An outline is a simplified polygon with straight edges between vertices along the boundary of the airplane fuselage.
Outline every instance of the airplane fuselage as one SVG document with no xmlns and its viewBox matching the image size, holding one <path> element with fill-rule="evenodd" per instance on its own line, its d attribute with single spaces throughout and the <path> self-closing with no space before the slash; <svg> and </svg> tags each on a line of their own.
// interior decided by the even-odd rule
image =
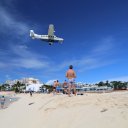
<svg viewBox="0 0 128 128">
<path fill-rule="evenodd" d="M 45 35 L 39 35 L 34 33 L 34 34 L 29 35 L 34 39 L 39 39 L 43 41 L 49 42 L 50 45 L 54 43 L 55 42 L 62 43 L 63 41 L 63 39 L 58 37 L 54 35 L 53 36 Z"/>
<path fill-rule="evenodd" d="M 54 34 L 54 36 L 42 35 L 41 35 L 40 39 L 44 41 L 51 42 L 63 42 L 63 39 L 55 36 Z"/>
<path fill-rule="evenodd" d="M 50 24 L 49 27 L 48 31 L 48 35 L 40 35 L 33 32 L 35 31 L 31 30 L 30 31 L 30 37 L 32 37 L 32 39 L 39 39 L 43 41 L 49 42 L 49 46 L 50 45 L 57 42 L 60 43 L 61 43 L 65 40 L 62 38 L 60 38 L 54 35 L 54 31 L 55 33 L 54 29 L 54 25 Z"/>
</svg>

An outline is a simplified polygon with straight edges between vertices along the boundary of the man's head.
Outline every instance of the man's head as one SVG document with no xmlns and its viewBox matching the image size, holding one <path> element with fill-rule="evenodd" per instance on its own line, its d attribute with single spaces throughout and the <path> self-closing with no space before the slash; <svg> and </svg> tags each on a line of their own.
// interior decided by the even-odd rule
<svg viewBox="0 0 128 128">
<path fill-rule="evenodd" d="M 69 69 L 73 69 L 73 66 L 71 65 L 70 64 Z"/>
</svg>

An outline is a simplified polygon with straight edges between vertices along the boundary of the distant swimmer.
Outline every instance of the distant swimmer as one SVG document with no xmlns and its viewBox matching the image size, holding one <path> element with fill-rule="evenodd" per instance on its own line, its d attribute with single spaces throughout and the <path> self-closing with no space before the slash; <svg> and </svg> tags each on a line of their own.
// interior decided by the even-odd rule
<svg viewBox="0 0 128 128">
<path fill-rule="evenodd" d="M 70 65 L 68 71 L 66 72 L 66 76 L 68 80 L 68 94 L 70 97 L 71 89 L 73 89 L 75 97 L 76 95 L 76 89 L 75 82 L 76 74 L 74 70 L 73 71 L 73 67 L 74 66 Z"/>
<path fill-rule="evenodd" d="M 48 31 L 48 35 L 41 35 L 35 34 L 33 30 L 30 30 L 30 37 L 33 39 L 40 39 L 41 40 L 49 43 L 49 45 L 52 45 L 54 43 L 61 43 L 61 45 L 64 40 L 63 38 L 58 37 L 54 35 L 55 29 L 54 31 L 54 26 L 55 25 L 51 24 L 50 23 Z"/>
<path fill-rule="evenodd" d="M 0 99 L 1 105 L 2 110 L 4 107 L 5 101 L 5 97 L 3 95 Z"/>
</svg>

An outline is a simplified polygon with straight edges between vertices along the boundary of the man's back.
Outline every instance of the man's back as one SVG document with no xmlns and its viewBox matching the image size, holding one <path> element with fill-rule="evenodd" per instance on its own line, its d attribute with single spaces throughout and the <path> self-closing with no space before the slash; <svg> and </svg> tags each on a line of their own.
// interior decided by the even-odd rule
<svg viewBox="0 0 128 128">
<path fill-rule="evenodd" d="M 66 77 L 69 79 L 76 78 L 76 74 L 74 70 L 73 69 L 69 69 L 66 73 Z"/>
</svg>

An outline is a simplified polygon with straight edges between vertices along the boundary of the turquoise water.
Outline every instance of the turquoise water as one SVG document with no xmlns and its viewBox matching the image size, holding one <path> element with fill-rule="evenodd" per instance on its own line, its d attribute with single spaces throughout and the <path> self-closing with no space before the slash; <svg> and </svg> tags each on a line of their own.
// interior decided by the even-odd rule
<svg viewBox="0 0 128 128">
<path fill-rule="evenodd" d="M 11 105 L 14 101 L 15 103 L 19 98 L 15 96 L 11 97 L 13 96 L 5 96 L 4 108 L 8 108 L 10 104 Z M 1 99 L 0 101 L 0 110 L 1 108 Z M 0 99 L 2 96 L 3 95 L 0 95 Z"/>
</svg>

